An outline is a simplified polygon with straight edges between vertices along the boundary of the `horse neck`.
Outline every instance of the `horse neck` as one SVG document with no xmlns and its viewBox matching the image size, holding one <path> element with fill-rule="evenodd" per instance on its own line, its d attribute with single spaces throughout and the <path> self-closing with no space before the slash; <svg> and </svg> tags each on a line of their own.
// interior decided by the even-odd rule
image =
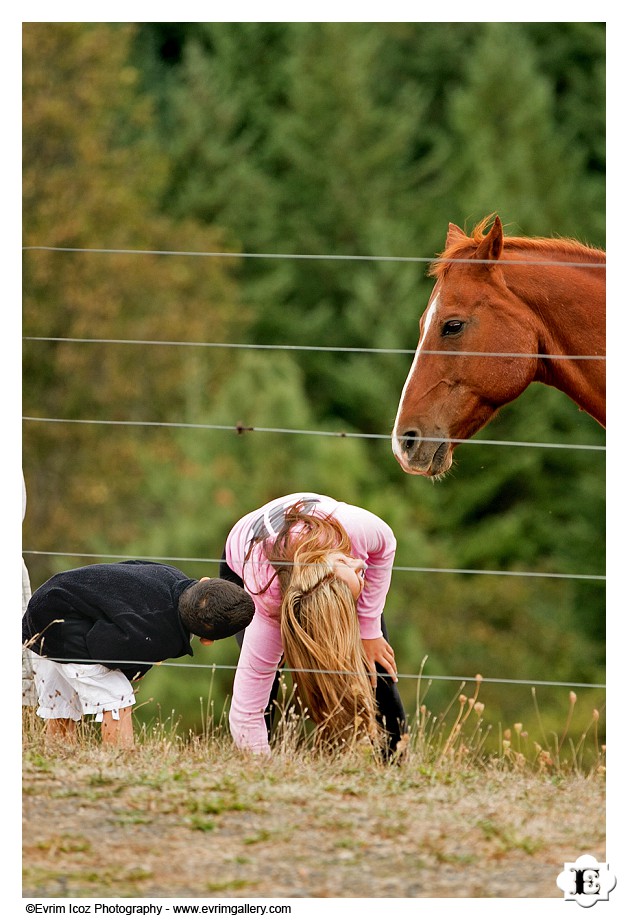
<svg viewBox="0 0 628 920">
<path fill-rule="evenodd" d="M 569 360 L 567 356 L 605 356 L 605 310 L 606 274 L 604 268 L 594 267 L 583 262 L 576 265 L 537 264 L 531 274 L 529 267 L 510 266 L 507 270 L 506 281 L 511 290 L 533 311 L 538 337 L 538 350 L 540 354 L 562 356 L 556 359 L 548 358 L 539 361 L 535 379 L 560 389 L 601 424 L 605 424 L 605 362 L 597 360 Z M 563 252 L 556 252 L 556 262 L 574 262 Z M 588 257 L 597 264 L 604 258 Z M 531 252 L 525 257 L 534 260 L 535 253 Z M 544 251 L 542 258 L 547 260 L 551 257 Z M 521 259 L 519 252 L 511 258 Z"/>
</svg>

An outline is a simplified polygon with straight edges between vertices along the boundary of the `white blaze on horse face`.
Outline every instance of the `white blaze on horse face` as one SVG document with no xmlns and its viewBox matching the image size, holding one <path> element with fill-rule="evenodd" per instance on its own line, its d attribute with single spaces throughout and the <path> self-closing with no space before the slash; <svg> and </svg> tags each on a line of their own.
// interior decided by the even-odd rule
<svg viewBox="0 0 628 920">
<path fill-rule="evenodd" d="M 439 298 L 437 293 L 433 298 L 429 306 L 424 325 L 423 333 L 421 337 L 417 348 L 417 352 L 415 356 L 416 361 L 425 341 L 429 328 L 437 308 Z"/>
<path fill-rule="evenodd" d="M 406 392 L 410 382 L 415 372 L 422 349 L 429 329 L 437 309 L 439 297 L 437 293 L 435 293 L 428 307 L 423 326 L 423 331 L 418 344 L 411 367 L 403 388 L 393 430 L 393 452 L 398 458 L 401 456 L 400 439 L 401 432 L 398 431 L 398 425 L 401 411 L 405 401 Z"/>
</svg>

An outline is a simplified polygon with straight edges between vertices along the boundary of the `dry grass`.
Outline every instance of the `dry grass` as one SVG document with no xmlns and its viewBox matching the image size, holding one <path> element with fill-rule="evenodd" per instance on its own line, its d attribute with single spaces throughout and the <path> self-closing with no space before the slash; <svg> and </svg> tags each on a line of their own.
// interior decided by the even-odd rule
<svg viewBox="0 0 628 920">
<path fill-rule="evenodd" d="M 563 897 L 554 880 L 565 864 L 584 853 L 605 854 L 604 751 L 595 739 L 596 718 L 586 736 L 571 741 L 569 735 L 533 741 L 514 727 L 489 756 L 478 696 L 455 698 L 448 712 L 437 718 L 420 706 L 405 756 L 395 765 L 384 766 L 359 746 L 332 756 L 318 754 L 303 741 L 308 729 L 290 708 L 272 757 L 261 759 L 235 751 L 222 725 L 209 726 L 203 738 L 180 739 L 174 731 L 155 727 L 142 733 L 136 751 L 122 752 L 103 749 L 92 727 L 87 726 L 75 748 L 47 747 L 33 714 L 25 719 L 23 761 L 23 893 L 25 897 L 271 897 L 314 898 Z"/>
</svg>

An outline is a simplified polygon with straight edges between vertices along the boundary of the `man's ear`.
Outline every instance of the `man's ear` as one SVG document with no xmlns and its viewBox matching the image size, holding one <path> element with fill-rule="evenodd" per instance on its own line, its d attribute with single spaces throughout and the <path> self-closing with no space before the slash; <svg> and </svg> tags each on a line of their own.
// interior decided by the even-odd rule
<svg viewBox="0 0 628 920">
<path fill-rule="evenodd" d="M 201 582 L 208 580 L 210 580 L 210 577 L 208 576 L 204 576 L 199 579 L 200 583 Z"/>
</svg>

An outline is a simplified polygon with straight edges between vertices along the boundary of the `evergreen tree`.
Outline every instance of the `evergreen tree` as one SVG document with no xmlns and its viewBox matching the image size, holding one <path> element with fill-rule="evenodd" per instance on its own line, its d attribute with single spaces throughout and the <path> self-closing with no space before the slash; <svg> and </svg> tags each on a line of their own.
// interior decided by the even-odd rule
<svg viewBox="0 0 628 920">
<path fill-rule="evenodd" d="M 205 250 L 223 245 L 216 232 L 187 219 L 176 221 L 159 213 L 157 207 L 166 174 L 164 157 L 152 142 L 150 100 L 137 93 L 138 73 L 127 61 L 132 29 L 105 25 L 26 23 L 23 38 L 24 241 L 26 246 L 158 250 Z M 23 334 L 38 337 L 184 341 L 210 341 L 227 333 L 230 315 L 237 314 L 236 295 L 225 262 L 140 255 L 33 251 L 25 252 Z M 169 484 L 169 498 L 158 513 L 177 516 L 177 471 L 168 466 L 169 436 L 166 430 L 112 426 L 25 422 L 23 460 L 29 497 L 25 544 L 65 551 L 124 553 L 134 540 L 139 545 L 156 511 L 149 501 L 144 466 L 162 471 Z M 227 370 L 227 364 L 193 349 L 29 340 L 24 347 L 24 415 L 35 417 L 153 422 L 187 421 Z M 37 558 L 31 561 L 33 582 L 36 586 L 50 571 Z"/>
<path fill-rule="evenodd" d="M 451 130 L 456 140 L 456 155 L 448 165 L 458 176 L 456 192 L 456 212 L 474 221 L 496 211 L 507 224 L 513 215 L 516 220 L 516 232 L 532 235 L 576 235 L 583 217 L 578 209 L 579 180 L 584 171 L 582 154 L 569 138 L 556 128 L 555 104 L 551 82 L 539 67 L 535 48 L 520 25 L 509 23 L 485 23 L 468 57 L 465 79 L 452 95 L 449 106 Z"/>
<path fill-rule="evenodd" d="M 236 426 L 385 435 L 390 429 L 412 356 L 315 350 L 319 347 L 412 349 L 431 286 L 422 263 L 333 259 L 225 259 L 26 252 L 24 330 L 27 335 L 305 346 L 287 351 L 25 343 L 24 414 L 184 423 L 230 428 L 111 428 L 25 424 L 24 458 L 29 494 L 26 540 L 44 548 L 205 559 L 219 556 L 228 529 L 240 514 L 281 492 L 314 488 L 365 505 L 391 523 L 400 544 L 386 613 L 401 672 L 416 673 L 425 654 L 430 673 L 589 680 L 602 676 L 603 593 L 599 583 L 563 579 L 447 574 L 446 569 L 595 573 L 603 571 L 603 454 L 471 445 L 458 448 L 455 472 L 436 485 L 402 473 L 384 440 L 236 431 Z M 34 245 L 309 255 L 431 257 L 443 247 L 448 221 L 468 224 L 494 210 L 519 233 L 577 235 L 599 245 L 603 236 L 603 23 L 179 23 L 103 24 L 24 24 L 24 242 Z M 601 444 L 603 432 L 560 394 L 534 386 L 494 420 L 485 434 L 494 439 Z M 164 707 L 204 694 L 208 680 L 155 669 L 149 676 Z M 492 698 L 493 718 L 525 717 L 525 692 L 498 688 Z M 200 562 L 181 565 L 195 575 L 216 573 Z M 430 691 L 444 706 L 451 688 L 442 684 Z M 412 712 L 415 687 L 403 682 L 404 700 Z M 237 650 L 225 643 L 219 659 L 233 662 Z M 226 698 L 231 674 L 216 680 Z"/>
</svg>

